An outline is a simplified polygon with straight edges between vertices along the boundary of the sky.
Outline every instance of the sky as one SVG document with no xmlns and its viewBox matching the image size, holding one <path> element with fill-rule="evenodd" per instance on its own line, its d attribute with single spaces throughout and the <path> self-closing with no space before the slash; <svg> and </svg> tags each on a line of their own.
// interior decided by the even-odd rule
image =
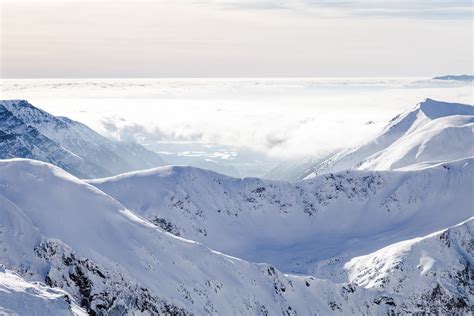
<svg viewBox="0 0 474 316">
<path fill-rule="evenodd" d="M 428 76 L 473 73 L 473 0 L 390 0 L 386 1 L 294 0 L 214 0 L 124 1 L 100 0 L 96 1 L 52 0 L 0 0 L 1 29 L 0 34 L 0 74 L 2 78 L 71 78 L 206 77 L 367 77 Z"/>
</svg>

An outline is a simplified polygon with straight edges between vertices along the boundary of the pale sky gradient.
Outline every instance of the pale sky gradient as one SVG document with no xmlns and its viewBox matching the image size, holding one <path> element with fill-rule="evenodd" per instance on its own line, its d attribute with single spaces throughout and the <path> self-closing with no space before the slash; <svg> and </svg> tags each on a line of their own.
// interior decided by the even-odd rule
<svg viewBox="0 0 474 316">
<path fill-rule="evenodd" d="M 473 73 L 473 0 L 358 1 L 298 0 L 234 1 L 230 0 L 116 1 L 109 0 L 87 1 L 56 0 L 50 1 L 1 0 L 0 70 L 1 78 L 62 77 L 304 77 L 385 76 L 427 76 Z"/>
</svg>

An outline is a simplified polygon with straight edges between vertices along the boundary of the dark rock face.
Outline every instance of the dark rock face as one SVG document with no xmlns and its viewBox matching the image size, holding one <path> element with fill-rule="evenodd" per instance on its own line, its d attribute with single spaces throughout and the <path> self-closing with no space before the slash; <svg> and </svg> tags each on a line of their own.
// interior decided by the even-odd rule
<svg viewBox="0 0 474 316">
<path fill-rule="evenodd" d="M 177 236 L 180 236 L 180 233 L 178 227 L 174 224 L 169 221 L 166 220 L 166 219 L 158 217 L 156 217 L 150 221 L 154 222 L 153 223 L 167 232 L 168 232 Z"/>
</svg>

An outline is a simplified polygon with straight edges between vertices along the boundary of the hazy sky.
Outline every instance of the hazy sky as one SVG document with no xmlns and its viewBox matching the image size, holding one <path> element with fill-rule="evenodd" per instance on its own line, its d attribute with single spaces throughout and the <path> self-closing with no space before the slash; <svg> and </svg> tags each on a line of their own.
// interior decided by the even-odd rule
<svg viewBox="0 0 474 316">
<path fill-rule="evenodd" d="M 1 77 L 219 77 L 382 76 L 429 76 L 473 72 L 473 0 L 409 0 L 387 1 L 292 0 L 230 1 L 223 0 L 115 1 L 109 0 L 87 1 L 47 1 L 1 0 L 0 66 Z"/>
</svg>

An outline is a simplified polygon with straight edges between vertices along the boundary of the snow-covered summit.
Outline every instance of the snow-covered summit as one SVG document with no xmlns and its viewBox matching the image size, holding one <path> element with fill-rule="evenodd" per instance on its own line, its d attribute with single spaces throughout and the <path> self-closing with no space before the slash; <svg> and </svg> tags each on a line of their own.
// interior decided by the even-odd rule
<svg viewBox="0 0 474 316">
<path fill-rule="evenodd" d="M 417 107 L 428 117 L 432 120 L 437 118 L 456 115 L 474 115 L 474 107 L 471 105 L 464 104 L 439 101 L 428 98 L 419 103 Z"/>
<path fill-rule="evenodd" d="M 439 118 L 461 115 L 466 116 L 474 116 L 474 106 L 463 104 L 439 101 L 428 98 L 419 103 L 413 108 L 393 118 L 376 139 L 380 142 L 380 138 L 386 137 L 390 134 L 401 135 L 409 133 L 429 121 L 435 120 Z"/>
<path fill-rule="evenodd" d="M 389 132 L 399 135 L 397 139 L 381 150 L 367 157 L 357 165 L 358 169 L 375 170 L 388 170 L 401 168 L 420 163 L 433 163 L 444 162 L 474 156 L 474 140 L 473 136 L 474 124 L 474 107 L 469 105 L 443 102 L 427 99 L 411 111 L 391 123 L 385 133 L 380 138 L 386 137 Z M 407 124 L 408 120 L 412 124 Z"/>
<path fill-rule="evenodd" d="M 314 163 L 306 166 L 303 172 L 299 171 L 291 177 L 301 179 L 324 173 L 353 169 L 378 170 L 392 170 L 420 163 L 437 163 L 474 156 L 474 147 L 472 131 L 474 114 L 474 107 L 471 105 L 439 101 L 427 98 L 411 109 L 394 117 L 376 138 L 360 146 L 340 151 Z"/>
</svg>

